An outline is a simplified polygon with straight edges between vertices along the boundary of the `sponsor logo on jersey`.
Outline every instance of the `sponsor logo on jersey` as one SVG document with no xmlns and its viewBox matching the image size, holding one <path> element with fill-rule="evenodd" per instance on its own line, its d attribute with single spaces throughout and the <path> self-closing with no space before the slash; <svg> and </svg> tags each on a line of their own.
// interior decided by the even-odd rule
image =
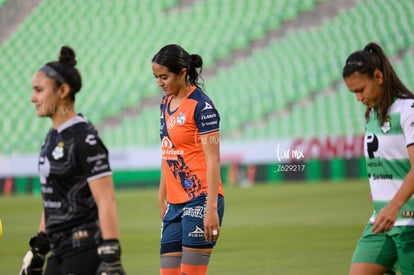
<svg viewBox="0 0 414 275">
<path fill-rule="evenodd" d="M 165 137 L 167 136 L 163 137 L 162 142 L 162 148 L 165 149 L 169 149 L 173 147 L 171 140 L 167 137 Z"/>
<path fill-rule="evenodd" d="M 202 122 L 201 125 L 202 127 L 215 125 L 219 124 L 218 123 L 217 119 L 216 121 L 206 122 L 207 123 Z"/>
<path fill-rule="evenodd" d="M 177 124 L 179 125 L 183 125 L 185 122 L 185 117 L 184 113 L 181 112 L 177 118 Z"/>
<path fill-rule="evenodd" d="M 367 166 L 371 168 L 372 167 L 381 167 L 383 166 L 381 162 L 379 161 L 367 161 Z"/>
<path fill-rule="evenodd" d="M 64 151 L 63 146 L 64 148 L 64 144 L 63 142 L 59 142 L 52 152 L 52 155 L 55 160 L 61 159 L 64 155 Z"/>
<path fill-rule="evenodd" d="M 107 155 L 105 154 L 98 154 L 94 156 L 88 156 L 86 160 L 89 163 L 105 159 L 107 158 Z"/>
<path fill-rule="evenodd" d="M 214 127 L 214 126 L 218 126 L 218 115 L 215 113 L 209 113 L 205 114 L 202 114 L 201 117 L 201 127 L 203 127 L 203 128 L 207 126 Z"/>
<path fill-rule="evenodd" d="M 172 129 L 175 125 L 176 121 L 176 118 L 174 116 L 170 116 L 172 117 L 169 117 L 167 123 L 167 127 L 168 129 Z"/>
<path fill-rule="evenodd" d="M 414 211 L 412 210 L 410 211 L 402 211 L 402 217 L 405 218 L 413 218 L 414 216 Z"/>
<path fill-rule="evenodd" d="M 46 178 L 49 176 L 50 172 L 50 163 L 47 157 L 40 157 L 39 160 L 39 175 L 40 183 L 42 184 L 46 184 Z"/>
<path fill-rule="evenodd" d="M 57 209 L 61 208 L 62 204 L 60 201 L 57 201 L 48 200 L 44 201 L 44 207 L 47 208 L 52 208 Z"/>
<path fill-rule="evenodd" d="M 379 145 L 378 137 L 374 134 L 368 134 L 366 137 L 366 148 L 367 148 L 366 152 L 369 158 L 370 159 L 376 158 L 375 157 L 374 153 L 378 151 Z"/>
<path fill-rule="evenodd" d="M 210 109 L 214 109 L 213 108 L 209 103 L 205 102 L 205 105 L 203 109 L 202 110 L 202 111 Z"/>
<path fill-rule="evenodd" d="M 94 135 L 90 134 L 86 137 L 85 142 L 91 145 L 96 145 L 97 143 L 96 137 Z"/>
<path fill-rule="evenodd" d="M 213 113 L 209 114 L 204 114 L 201 116 L 201 120 L 207 120 L 212 119 L 217 117 L 217 114 Z"/>
<path fill-rule="evenodd" d="M 91 169 L 91 173 L 98 173 L 105 170 L 109 170 L 109 165 L 107 164 L 98 163 Z"/>
<path fill-rule="evenodd" d="M 393 175 L 389 174 L 368 174 L 368 176 L 370 179 L 377 180 L 391 180 L 393 179 Z"/>
<path fill-rule="evenodd" d="M 85 238 L 88 238 L 89 236 L 89 232 L 86 230 L 82 230 L 74 232 L 72 236 L 73 236 L 73 239 L 77 240 Z"/>
<path fill-rule="evenodd" d="M 165 159 L 176 159 L 176 155 L 181 155 L 185 152 L 182 150 L 175 150 L 171 141 L 168 137 L 164 136 L 162 140 L 162 153 Z"/>
<path fill-rule="evenodd" d="M 204 232 L 200 227 L 196 226 L 196 229 L 193 231 L 188 233 L 188 236 L 191 237 L 197 238 L 204 237 L 205 233 Z"/>
<path fill-rule="evenodd" d="M 48 187 L 42 186 L 41 189 L 42 193 L 45 194 L 51 194 L 53 193 L 53 189 L 52 187 Z"/>
<path fill-rule="evenodd" d="M 183 208 L 183 217 L 186 216 L 199 218 L 203 218 L 204 216 L 204 207 L 202 206 L 198 206 L 194 207 L 187 207 Z"/>
</svg>

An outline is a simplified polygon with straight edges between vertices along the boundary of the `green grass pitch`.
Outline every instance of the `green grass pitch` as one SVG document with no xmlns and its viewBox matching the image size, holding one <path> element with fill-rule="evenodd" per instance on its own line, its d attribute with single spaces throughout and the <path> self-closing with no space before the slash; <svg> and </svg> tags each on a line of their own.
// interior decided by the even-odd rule
<svg viewBox="0 0 414 275">
<path fill-rule="evenodd" d="M 364 180 L 335 182 L 305 183 L 292 182 L 280 184 L 257 184 L 250 188 L 225 186 L 225 214 L 220 238 L 211 258 L 208 274 L 228 275 L 233 274 L 277 274 L 286 275 L 347 274 L 351 257 L 357 241 L 372 211 L 369 195 L 368 183 Z M 159 274 L 159 243 L 161 222 L 158 214 L 157 189 L 123 189 L 116 192 L 121 231 L 122 260 L 128 275 L 143 274 Z M 3 238 L 0 242 L 0 275 L 16 275 L 19 269 L 24 255 L 28 248 L 27 244 L 29 237 L 36 233 L 41 213 L 41 197 L 21 196 L 0 197 L 0 215 L 3 225 Z"/>
</svg>

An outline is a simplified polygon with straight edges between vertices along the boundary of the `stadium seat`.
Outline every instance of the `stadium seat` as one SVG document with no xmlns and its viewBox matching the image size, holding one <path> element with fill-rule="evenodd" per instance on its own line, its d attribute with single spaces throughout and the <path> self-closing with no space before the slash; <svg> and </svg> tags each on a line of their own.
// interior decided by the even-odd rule
<svg viewBox="0 0 414 275">
<path fill-rule="evenodd" d="M 57 58 L 58 50 L 63 43 L 73 46 L 76 50 L 84 84 L 81 92 L 77 97 L 77 108 L 97 125 L 110 146 L 141 146 L 158 144 L 158 103 L 150 106 L 141 103 L 148 98 L 160 98 L 160 91 L 153 79 L 150 64 L 151 58 L 160 47 L 167 43 L 179 43 L 192 52 L 203 56 L 205 69 L 213 68 L 221 58 L 233 61 L 226 67 L 215 67 L 215 74 L 206 78 L 206 91 L 212 97 L 220 112 L 223 138 L 267 138 L 298 136 L 301 131 L 291 126 L 291 122 L 306 130 L 306 135 L 341 135 L 348 131 L 358 133 L 363 131 L 363 108 L 351 97 L 346 97 L 341 75 L 344 58 L 351 52 L 362 47 L 369 41 L 376 41 L 382 44 L 386 52 L 394 59 L 404 51 L 403 60 L 399 69 L 408 86 L 413 88 L 412 71 L 413 57 L 408 54 L 414 45 L 414 34 L 411 30 L 414 23 L 414 6 L 411 0 L 392 1 L 374 0 L 358 2 L 329 18 L 324 18 L 320 24 L 310 29 L 291 29 L 282 37 L 268 40 L 267 44 L 250 52 L 251 43 L 263 39 L 271 32 L 283 27 L 284 20 L 300 20 L 300 13 L 315 9 L 323 0 L 290 1 L 208 0 L 191 2 L 185 9 L 170 9 L 179 4 L 177 0 L 107 1 L 63 1 L 43 0 L 0 47 L 1 62 L 8 65 L 0 67 L 0 73 L 6 80 L 0 81 L 0 89 L 4 91 L 11 106 L 5 106 L 1 112 L 4 121 L 0 123 L 0 128 L 8 141 L 0 144 L 0 154 L 9 154 L 16 151 L 37 153 L 39 144 L 50 125 L 50 121 L 34 118 L 30 101 L 30 78 L 44 62 Z M 248 53 L 242 60 L 233 56 L 234 50 L 244 50 Z M 333 95 L 321 96 L 321 91 L 333 90 Z M 108 118 L 115 118 L 119 123 L 106 124 Z M 45 24 L 44 17 L 56 23 L 52 25 Z M 130 110 L 139 111 L 137 116 L 130 117 Z M 19 120 L 21 125 L 10 131 Z M 26 145 L 19 146 L 22 139 Z M 30 58 L 21 59 L 31 53 Z"/>
</svg>

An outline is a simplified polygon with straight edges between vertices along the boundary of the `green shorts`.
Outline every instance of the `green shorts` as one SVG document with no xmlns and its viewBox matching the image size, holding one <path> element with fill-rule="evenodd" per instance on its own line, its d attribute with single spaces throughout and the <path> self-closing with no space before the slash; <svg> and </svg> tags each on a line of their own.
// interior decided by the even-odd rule
<svg viewBox="0 0 414 275">
<path fill-rule="evenodd" d="M 377 235 L 371 232 L 372 224 L 368 224 L 364 230 L 362 237 L 360 238 L 352 259 L 352 263 L 375 263 L 383 266 L 391 270 L 392 270 L 397 263 L 399 271 L 403 274 L 414 274 L 414 226 L 403 226 L 395 227 L 390 231 L 378 234 Z"/>
</svg>

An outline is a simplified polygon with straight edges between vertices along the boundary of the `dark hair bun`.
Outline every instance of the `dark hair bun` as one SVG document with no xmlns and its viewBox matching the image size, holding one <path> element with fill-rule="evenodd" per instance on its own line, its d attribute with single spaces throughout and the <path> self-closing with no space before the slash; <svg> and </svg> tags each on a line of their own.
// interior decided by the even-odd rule
<svg viewBox="0 0 414 275">
<path fill-rule="evenodd" d="M 59 58 L 59 62 L 63 64 L 67 64 L 73 66 L 75 66 L 77 63 L 75 53 L 73 49 L 71 47 L 67 46 L 63 46 L 61 49 Z"/>
<path fill-rule="evenodd" d="M 191 63 L 194 64 L 195 69 L 196 68 L 201 68 L 203 64 L 203 62 L 201 56 L 197 54 L 192 54 L 190 55 Z"/>
</svg>

